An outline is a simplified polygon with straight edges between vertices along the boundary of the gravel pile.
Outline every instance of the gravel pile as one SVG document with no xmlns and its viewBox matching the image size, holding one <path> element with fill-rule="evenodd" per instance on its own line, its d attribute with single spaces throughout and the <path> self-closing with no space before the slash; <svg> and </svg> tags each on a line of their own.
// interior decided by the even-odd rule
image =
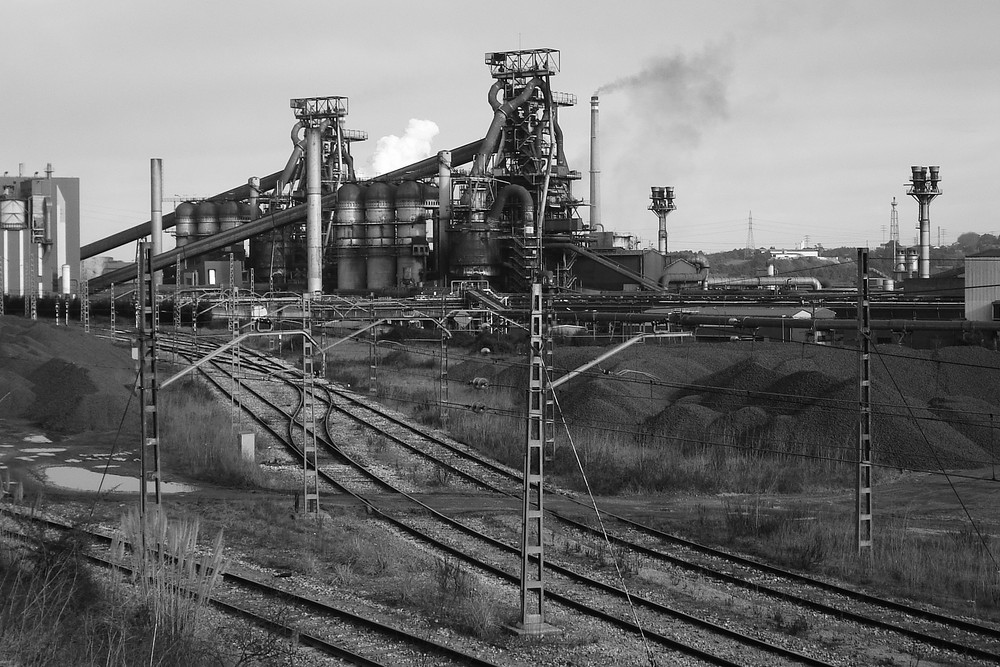
<svg viewBox="0 0 1000 667">
<path fill-rule="evenodd" d="M 0 317 L 0 398 L 0 418 L 27 419 L 48 430 L 66 433 L 117 428 L 129 399 L 135 378 L 134 363 L 129 349 L 115 346 L 108 340 L 85 335 L 78 326 L 65 327 L 12 316 Z M 125 423 L 130 426 L 137 423 L 138 405 L 133 399 Z"/>
<path fill-rule="evenodd" d="M 591 376 L 575 380 L 561 391 L 560 401 L 569 420 L 584 424 L 605 421 L 621 428 L 669 440 L 675 438 L 733 442 L 782 451 L 853 459 L 856 450 L 858 409 L 858 364 L 856 351 L 828 347 L 758 344 L 692 344 L 668 346 L 635 346 L 601 365 L 612 374 L 630 370 L 657 376 L 662 383 L 650 383 L 643 375 L 627 373 L 619 378 Z M 1000 439 L 990 427 L 990 414 L 1000 428 L 1000 357 L 995 352 L 975 347 L 915 350 L 894 346 L 881 346 L 872 357 L 873 435 L 877 462 L 902 467 L 928 468 L 974 466 L 990 461 L 994 450 L 1000 450 Z M 557 365 L 568 368 L 584 363 L 598 352 L 576 348 L 557 352 Z"/>
</svg>

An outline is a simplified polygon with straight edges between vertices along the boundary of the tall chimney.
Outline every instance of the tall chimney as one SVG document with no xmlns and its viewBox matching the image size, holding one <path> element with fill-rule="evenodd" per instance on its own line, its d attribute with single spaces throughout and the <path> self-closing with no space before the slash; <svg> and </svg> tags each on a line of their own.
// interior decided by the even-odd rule
<svg viewBox="0 0 1000 667">
<path fill-rule="evenodd" d="M 590 195 L 591 203 L 590 224 L 591 230 L 596 230 L 599 225 L 603 231 L 603 226 L 601 222 L 600 177 L 600 164 L 598 130 L 599 118 L 599 99 L 596 94 L 591 97 L 591 157 L 590 180 Z"/>
<path fill-rule="evenodd" d="M 151 173 L 151 213 L 150 224 L 151 250 L 154 257 L 163 252 L 162 243 L 162 202 L 163 198 L 162 158 L 151 158 L 150 165 Z M 153 275 L 154 286 L 162 284 L 162 271 L 156 271 Z"/>
</svg>

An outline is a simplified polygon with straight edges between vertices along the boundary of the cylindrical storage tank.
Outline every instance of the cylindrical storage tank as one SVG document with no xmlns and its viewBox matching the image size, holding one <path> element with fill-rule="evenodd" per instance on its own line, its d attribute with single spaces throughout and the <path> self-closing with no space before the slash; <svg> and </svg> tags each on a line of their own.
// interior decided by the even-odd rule
<svg viewBox="0 0 1000 667">
<path fill-rule="evenodd" d="M 888 278 L 884 280 L 883 287 L 885 291 L 895 291 L 895 280 Z"/>
<path fill-rule="evenodd" d="M 365 223 L 367 254 L 366 270 L 367 280 L 366 289 L 385 289 L 395 285 L 396 273 L 395 250 L 394 246 L 395 238 L 394 226 L 395 218 L 393 188 L 386 183 L 375 183 L 368 188 L 365 197 Z"/>
<path fill-rule="evenodd" d="M 366 266 L 366 259 L 363 253 L 365 211 L 364 206 L 365 188 L 353 183 L 346 183 L 338 191 L 335 213 L 335 226 L 334 231 L 337 260 L 338 290 L 360 290 L 365 288 L 367 279 Z"/>
<path fill-rule="evenodd" d="M 423 226 L 422 217 L 424 200 L 421 185 L 414 181 L 405 181 L 398 186 L 395 195 L 395 217 L 396 221 L 395 236 L 397 245 L 410 245 L 413 241 L 415 228 L 418 218 Z"/>
<path fill-rule="evenodd" d="M 175 208 L 174 215 L 176 244 L 178 248 L 187 245 L 190 241 L 195 232 L 195 223 L 194 219 L 195 205 L 190 202 L 183 202 Z"/>
<path fill-rule="evenodd" d="M 919 254 L 917 250 L 913 248 L 908 248 L 906 251 L 906 263 L 908 272 L 915 273 L 918 271 Z"/>
<path fill-rule="evenodd" d="M 202 201 L 196 205 L 194 213 L 196 236 L 203 238 L 214 234 L 219 231 L 219 225 L 216 204 L 210 201 Z"/>
<path fill-rule="evenodd" d="M 232 229 L 238 226 L 239 206 L 235 201 L 227 200 L 218 205 L 217 209 L 217 213 L 220 231 L 224 231 Z"/>
<path fill-rule="evenodd" d="M 27 220 L 27 209 L 25 200 L 11 199 L 0 199 L 0 230 L 9 231 L 19 231 L 27 229 L 28 225 Z"/>
<path fill-rule="evenodd" d="M 420 184 L 414 181 L 405 181 L 397 189 L 395 194 L 396 216 L 396 243 L 399 251 L 396 260 L 396 281 L 399 286 L 416 286 L 423 281 L 423 263 L 426 256 L 426 227 L 424 215 L 425 199 L 423 189 Z"/>
<path fill-rule="evenodd" d="M 894 259 L 894 272 L 899 276 L 905 274 L 907 270 L 905 252 L 902 248 L 897 248 Z"/>
</svg>

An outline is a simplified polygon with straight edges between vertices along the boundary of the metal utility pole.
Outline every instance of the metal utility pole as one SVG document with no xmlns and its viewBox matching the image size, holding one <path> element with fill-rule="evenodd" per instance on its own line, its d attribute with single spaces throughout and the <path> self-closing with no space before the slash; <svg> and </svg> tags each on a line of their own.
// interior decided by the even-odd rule
<svg viewBox="0 0 1000 667">
<path fill-rule="evenodd" d="M 871 423 L 870 326 L 868 259 L 868 248 L 858 248 L 858 297 L 857 316 L 858 330 L 859 396 L 858 457 L 856 493 L 856 538 L 858 553 L 871 553 L 873 538 L 872 513 L 872 456 Z"/>
<path fill-rule="evenodd" d="M 543 485 L 545 402 L 545 371 L 542 300 L 542 287 L 539 282 L 532 283 L 530 326 L 530 369 L 528 395 L 527 441 L 524 461 L 521 556 L 521 620 L 517 630 L 522 633 L 532 635 L 543 634 L 549 627 L 544 618 L 544 578 Z"/>
<path fill-rule="evenodd" d="M 156 332 L 153 316 L 155 305 L 155 291 L 152 267 L 152 251 L 150 243 L 142 242 L 139 249 L 137 289 L 138 293 L 137 344 L 136 358 L 139 367 L 140 431 L 141 438 L 140 457 L 140 516 L 145 518 L 149 481 L 154 483 L 155 504 L 160 505 L 162 501 L 158 433 L 156 372 Z"/>
<path fill-rule="evenodd" d="M 310 335 L 304 335 L 303 340 L 303 394 L 302 403 L 303 435 L 303 510 L 307 513 L 319 514 L 319 495 L 317 454 L 318 448 L 315 421 L 314 377 L 313 358 L 313 341 Z"/>
</svg>

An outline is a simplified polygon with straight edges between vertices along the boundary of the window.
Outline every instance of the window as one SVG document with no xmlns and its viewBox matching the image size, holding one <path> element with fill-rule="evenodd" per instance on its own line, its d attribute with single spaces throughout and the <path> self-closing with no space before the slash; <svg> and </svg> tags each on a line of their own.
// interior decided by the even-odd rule
<svg viewBox="0 0 1000 667">
<path fill-rule="evenodd" d="M 207 283 L 210 285 L 216 285 L 216 269 L 208 269 L 207 274 L 208 272 L 208 276 Z"/>
</svg>

